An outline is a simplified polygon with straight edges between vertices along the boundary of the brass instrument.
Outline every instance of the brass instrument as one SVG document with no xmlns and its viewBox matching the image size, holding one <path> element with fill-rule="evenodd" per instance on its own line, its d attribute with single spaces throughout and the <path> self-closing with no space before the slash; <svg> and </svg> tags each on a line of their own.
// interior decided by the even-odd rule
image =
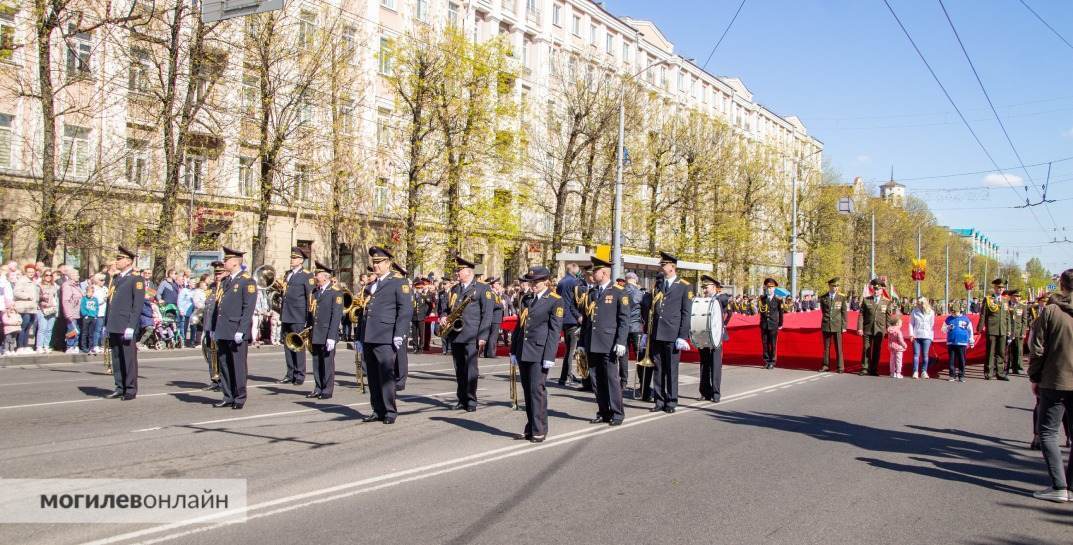
<svg viewBox="0 0 1073 545">
<path fill-rule="evenodd" d="M 512 410 L 518 410 L 521 408 L 519 404 L 517 377 L 518 373 L 517 366 L 511 362 L 509 376 L 510 384 L 509 389 L 510 393 L 511 405 Z"/>
<path fill-rule="evenodd" d="M 262 265 L 253 271 L 252 276 L 258 288 L 267 291 L 266 295 L 268 299 L 271 311 L 281 312 L 283 299 L 286 289 L 286 285 L 281 279 L 277 278 L 275 269 L 270 265 Z"/>
<path fill-rule="evenodd" d="M 445 325 L 441 329 L 439 333 L 440 337 L 445 339 L 462 331 L 464 324 L 462 317 L 463 313 L 468 305 L 474 300 L 472 292 L 464 297 L 458 304 L 445 318 Z"/>
<path fill-rule="evenodd" d="M 218 353 L 218 347 L 217 343 L 213 338 L 208 341 L 209 345 L 210 361 L 211 368 L 210 375 L 210 380 L 217 383 L 220 379 L 220 375 Z"/>
<path fill-rule="evenodd" d="M 589 376 L 589 364 L 586 351 L 581 347 L 576 347 L 573 354 L 573 358 L 574 373 L 575 377 L 581 381 L 587 380 Z"/>
<path fill-rule="evenodd" d="M 286 348 L 294 352 L 311 351 L 311 326 L 308 326 L 299 332 L 290 332 L 285 335 L 283 343 Z"/>
<path fill-rule="evenodd" d="M 354 347 L 355 355 L 354 359 L 356 368 L 355 373 L 356 387 L 360 389 L 362 393 L 366 393 L 365 374 L 363 368 L 363 357 L 362 352 L 359 348 L 358 342 L 351 345 Z"/>
<path fill-rule="evenodd" d="M 108 375 L 113 375 L 114 373 L 112 365 L 111 356 L 111 348 L 109 340 L 106 335 L 102 344 L 103 350 L 103 354 L 104 364 L 105 370 Z"/>
<path fill-rule="evenodd" d="M 574 376 L 581 381 L 587 380 L 589 376 L 589 364 L 586 351 L 581 347 L 576 347 L 573 353 L 572 361 L 574 370 Z M 578 309 L 583 315 L 591 320 L 595 312 L 596 301 L 590 299 L 590 294 L 588 290 L 579 290 L 575 286 L 575 302 Z"/>
<path fill-rule="evenodd" d="M 647 368 L 654 367 L 651 357 L 655 326 L 654 321 L 654 317 L 656 306 L 664 299 L 664 293 L 661 291 L 657 291 L 652 300 L 648 321 L 648 326 L 646 334 L 646 341 L 645 356 L 635 364 L 641 368 Z M 641 378 L 642 372 L 637 372 L 635 378 L 635 384 L 633 390 L 635 399 L 640 399 L 642 389 Z"/>
<path fill-rule="evenodd" d="M 342 299 L 343 313 L 352 324 L 356 324 L 359 320 L 363 311 L 368 302 L 368 298 L 363 290 L 357 297 L 348 289 L 344 288 L 340 288 L 342 295 Z"/>
</svg>

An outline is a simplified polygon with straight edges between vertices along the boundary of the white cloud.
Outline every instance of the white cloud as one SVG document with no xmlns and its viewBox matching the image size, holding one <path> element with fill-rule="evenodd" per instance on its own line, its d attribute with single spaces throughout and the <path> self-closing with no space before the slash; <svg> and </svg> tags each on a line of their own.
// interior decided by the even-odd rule
<svg viewBox="0 0 1073 545">
<path fill-rule="evenodd" d="M 871 161 L 871 157 L 869 155 L 865 154 L 861 154 L 861 155 L 856 156 L 856 161 L 859 163 L 866 163 Z"/>
<path fill-rule="evenodd" d="M 1011 174 L 992 173 L 987 175 L 983 179 L 983 184 L 988 187 L 1020 187 L 1024 185 L 1022 177 Z"/>
</svg>

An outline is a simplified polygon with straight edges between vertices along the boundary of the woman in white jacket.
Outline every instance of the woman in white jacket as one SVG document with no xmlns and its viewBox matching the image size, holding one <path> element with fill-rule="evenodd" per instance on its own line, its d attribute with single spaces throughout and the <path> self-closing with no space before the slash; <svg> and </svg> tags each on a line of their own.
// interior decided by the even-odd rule
<svg viewBox="0 0 1073 545">
<path fill-rule="evenodd" d="M 913 346 L 913 378 L 930 378 L 928 374 L 929 358 L 929 351 L 934 338 L 935 313 L 926 298 L 920 297 L 910 314 L 910 324 L 909 331 L 911 342 Z"/>
</svg>

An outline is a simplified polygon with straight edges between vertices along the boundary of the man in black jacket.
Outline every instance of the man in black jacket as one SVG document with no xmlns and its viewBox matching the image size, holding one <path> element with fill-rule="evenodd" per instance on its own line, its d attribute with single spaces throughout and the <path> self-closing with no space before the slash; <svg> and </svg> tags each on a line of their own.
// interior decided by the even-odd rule
<svg viewBox="0 0 1073 545">
<path fill-rule="evenodd" d="M 312 327 L 310 341 L 314 364 L 315 389 L 305 397 L 323 399 L 331 399 L 334 391 L 335 361 L 335 349 L 339 336 L 339 328 L 343 312 L 342 301 L 342 293 L 331 281 L 335 270 L 315 261 L 315 271 L 317 287 L 313 294 L 314 306 Z"/>
<path fill-rule="evenodd" d="M 772 278 L 766 278 L 764 282 L 764 294 L 760 297 L 759 304 L 760 328 L 764 366 L 765 370 L 775 368 L 777 361 L 777 339 L 779 330 L 783 328 L 783 299 L 775 295 L 775 289 L 779 284 Z"/>
<path fill-rule="evenodd" d="M 396 367 L 398 350 L 405 350 L 404 341 L 413 310 L 409 284 L 399 275 L 393 273 L 391 263 L 393 256 L 387 249 L 373 246 L 368 251 L 375 276 L 366 290 L 369 295 L 360 324 L 359 338 L 361 339 L 373 413 L 362 420 L 366 422 L 381 421 L 385 424 L 393 424 L 397 416 L 396 397 Z"/>
<path fill-rule="evenodd" d="M 458 268 L 456 272 L 457 284 L 449 291 L 447 315 L 462 305 L 466 305 L 461 315 L 461 329 L 448 334 L 455 369 L 458 401 L 454 408 L 472 412 L 476 410 L 477 404 L 478 365 L 477 354 L 484 349 L 492 317 L 493 297 L 488 286 L 475 280 L 473 269 L 475 264 L 459 256 L 455 257 Z M 440 318 L 440 327 L 453 328 L 455 324 L 447 323 L 445 315 Z"/>
<path fill-rule="evenodd" d="M 610 281 L 611 263 L 592 255 L 593 277 L 594 284 L 588 291 L 588 308 L 583 309 L 581 344 L 585 351 L 598 405 L 597 415 L 590 423 L 609 423 L 614 426 L 621 424 L 624 414 L 621 385 L 618 370 L 618 358 L 626 353 L 628 340 L 630 301 L 627 292 Z"/>
<path fill-rule="evenodd" d="M 714 297 L 720 307 L 722 320 L 723 334 L 718 347 L 700 348 L 700 364 L 701 368 L 699 390 L 702 398 L 709 401 L 719 402 L 721 395 L 722 343 L 728 337 L 727 328 L 733 313 L 730 303 L 729 295 L 722 293 L 722 284 L 710 275 L 701 275 L 701 286 L 705 297 Z"/>
<path fill-rule="evenodd" d="M 653 324 L 651 331 L 652 361 L 654 365 L 654 371 L 652 389 L 654 404 L 651 411 L 675 412 L 678 399 L 678 372 L 681 351 L 689 349 L 688 342 L 692 310 L 693 288 L 688 282 L 677 277 L 677 257 L 665 252 L 660 252 L 660 264 L 664 277 L 662 288 L 653 294 Z"/>
<path fill-rule="evenodd" d="M 136 397 L 138 372 L 137 351 L 134 335 L 139 323 L 145 296 L 145 286 L 142 278 L 132 274 L 132 267 L 136 254 L 123 246 L 119 246 L 115 259 L 115 269 L 121 272 L 115 276 L 109 289 L 105 321 L 105 330 L 108 336 L 113 372 L 115 376 L 116 391 L 105 397 L 132 400 Z"/>
<path fill-rule="evenodd" d="M 313 276 L 303 268 L 304 261 L 309 257 L 305 249 L 296 246 L 291 248 L 290 268 L 284 275 L 284 289 L 280 314 L 283 337 L 290 333 L 298 333 L 313 322 L 310 312 L 314 282 Z M 276 382 L 282 384 L 288 383 L 299 385 L 304 383 L 306 368 L 306 358 L 305 351 L 284 350 L 286 369 L 285 377 Z"/>
</svg>

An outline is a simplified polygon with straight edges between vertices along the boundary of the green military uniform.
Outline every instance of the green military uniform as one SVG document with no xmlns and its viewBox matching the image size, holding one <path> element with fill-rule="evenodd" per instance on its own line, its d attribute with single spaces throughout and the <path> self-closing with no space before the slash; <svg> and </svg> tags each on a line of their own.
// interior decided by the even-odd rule
<svg viewBox="0 0 1073 545">
<path fill-rule="evenodd" d="M 884 298 L 880 291 L 883 287 L 879 281 L 874 279 L 871 283 L 873 294 L 866 298 L 862 299 L 857 328 L 862 338 L 862 358 L 860 375 L 866 375 L 878 376 L 878 367 L 884 338 L 890 315 L 894 305 L 890 299 Z"/>
<path fill-rule="evenodd" d="M 1019 301 L 1010 301 L 1009 306 L 1010 325 L 1007 372 L 1021 375 L 1022 367 L 1025 335 L 1028 329 L 1030 321 L 1030 315 L 1026 304 Z M 1010 290 L 1007 294 L 1012 298 L 1018 295 L 1018 290 Z"/>
<path fill-rule="evenodd" d="M 833 278 L 828 282 L 829 292 L 821 296 L 819 303 L 822 315 L 821 328 L 823 343 L 823 362 L 821 372 L 829 371 L 830 365 L 830 346 L 834 344 L 837 362 L 837 372 L 841 374 L 844 370 L 843 345 L 843 336 L 848 320 L 848 303 L 846 297 L 836 291 L 840 281 L 840 278 Z"/>
<path fill-rule="evenodd" d="M 993 373 L 999 380 L 1008 380 L 1005 374 L 1005 357 L 1007 339 L 1010 334 L 1010 311 L 1008 302 L 1002 295 L 993 293 L 983 300 L 980 317 L 980 326 L 981 332 L 986 333 L 986 342 L 985 379 L 990 380 Z M 1000 288 L 1003 284 L 1002 279 L 997 279 L 992 282 L 993 286 Z"/>
</svg>

